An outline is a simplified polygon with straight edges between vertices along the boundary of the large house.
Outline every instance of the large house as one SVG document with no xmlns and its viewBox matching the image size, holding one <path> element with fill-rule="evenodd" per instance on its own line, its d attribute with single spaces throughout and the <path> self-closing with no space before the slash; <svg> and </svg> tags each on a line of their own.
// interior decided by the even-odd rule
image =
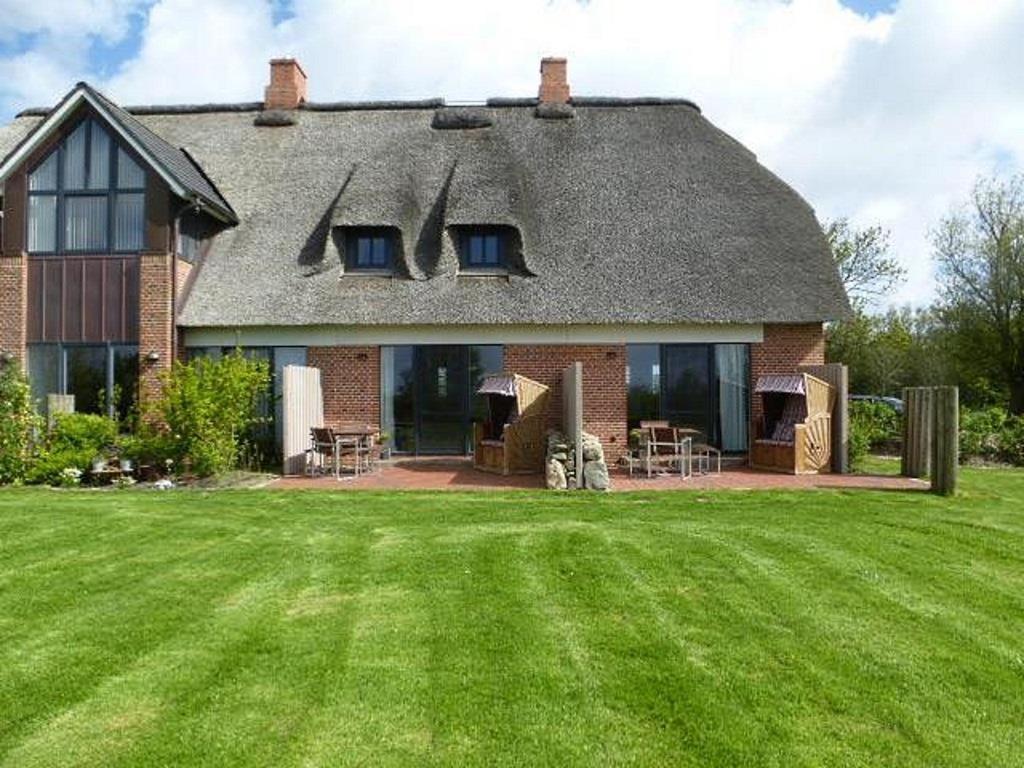
<svg viewBox="0 0 1024 768">
<path fill-rule="evenodd" d="M 119 412 L 129 408 L 135 392 L 150 397 L 173 359 L 239 347 L 283 365 L 304 364 L 321 368 L 327 420 L 380 424 L 400 452 L 465 453 L 476 408 L 475 384 L 484 373 L 507 369 L 553 386 L 552 419 L 557 419 L 561 371 L 573 360 L 584 363 L 585 428 L 599 435 L 613 458 L 626 446 L 628 428 L 643 418 L 661 417 L 698 427 L 727 452 L 747 450 L 752 378 L 824 361 L 823 322 L 847 314 L 849 306 L 820 227 L 808 203 L 684 99 L 571 97 L 564 59 L 544 59 L 538 98 L 495 98 L 476 106 L 447 105 L 443 100 L 319 103 L 306 101 L 306 73 L 293 59 L 274 59 L 263 102 L 122 108 L 81 82 L 53 108 L 26 110 L 0 131 L 3 212 L 0 266 L 0 352 L 26 366 L 35 394 L 75 394 L 78 410 Z"/>
</svg>

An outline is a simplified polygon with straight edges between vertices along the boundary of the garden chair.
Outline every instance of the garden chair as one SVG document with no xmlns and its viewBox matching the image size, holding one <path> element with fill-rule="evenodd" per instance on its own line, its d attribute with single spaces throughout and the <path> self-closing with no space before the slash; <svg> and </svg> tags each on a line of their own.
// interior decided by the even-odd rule
<svg viewBox="0 0 1024 768">
<path fill-rule="evenodd" d="M 311 440 L 310 459 L 307 463 L 307 473 L 311 475 L 323 473 L 327 460 L 333 464 L 335 473 L 337 472 L 336 442 L 332 429 L 324 427 L 312 427 L 310 431 Z"/>
<path fill-rule="evenodd" d="M 644 461 L 646 465 L 648 478 L 652 477 L 654 466 L 667 466 L 671 468 L 678 464 L 681 478 L 692 477 L 692 463 L 691 440 L 687 437 L 681 437 L 677 429 L 669 426 L 654 426 L 649 428 Z"/>
</svg>

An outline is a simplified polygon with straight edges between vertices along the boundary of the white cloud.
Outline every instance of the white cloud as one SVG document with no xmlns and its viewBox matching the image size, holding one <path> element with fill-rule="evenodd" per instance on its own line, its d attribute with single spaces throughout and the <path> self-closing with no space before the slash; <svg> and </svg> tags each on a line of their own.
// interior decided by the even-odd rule
<svg viewBox="0 0 1024 768">
<path fill-rule="evenodd" d="M 293 0 L 291 18 L 275 26 L 270 4 L 247 0 L 158 0 L 149 11 L 139 53 L 100 85 L 122 103 L 260 99 L 271 55 L 297 55 L 309 74 L 312 100 L 443 96 L 451 100 L 477 100 L 493 95 L 529 95 L 536 92 L 538 58 L 549 53 L 569 56 L 572 91 L 581 94 L 690 96 L 699 102 L 710 119 L 756 151 L 761 160 L 801 191 L 824 217 L 848 215 L 861 224 L 880 223 L 893 229 L 894 244 L 911 270 L 911 282 L 896 300 L 926 301 L 932 291 L 927 229 L 966 193 L 977 174 L 1019 166 L 1024 153 L 1024 45 L 1024 5 L 1017 0 L 902 0 L 893 13 L 864 18 L 833 0 L 451 0 Z M 25 32 L 40 32 L 40 48 L 0 60 L 0 97 L 20 105 L 52 102 L 76 80 L 89 77 L 84 56 L 88 32 L 116 41 L 137 6 L 134 0 L 97 0 L 75 3 L 40 0 L 28 15 L 0 24 L 0 40 Z"/>
<path fill-rule="evenodd" d="M 128 21 L 131 14 L 138 11 L 144 4 L 144 0 L 76 0 L 72 3 L 65 0 L 0 0 L 0 41 L 8 40 L 19 34 L 51 33 L 56 35 L 76 37 L 91 34 L 109 41 L 120 39 L 128 30 Z"/>
</svg>

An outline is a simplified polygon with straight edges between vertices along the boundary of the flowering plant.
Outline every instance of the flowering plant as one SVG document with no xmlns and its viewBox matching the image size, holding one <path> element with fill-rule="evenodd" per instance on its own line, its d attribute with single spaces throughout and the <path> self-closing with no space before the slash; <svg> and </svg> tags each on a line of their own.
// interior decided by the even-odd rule
<svg viewBox="0 0 1024 768">
<path fill-rule="evenodd" d="M 80 485 L 83 472 L 76 467 L 67 467 L 60 471 L 59 480 L 60 487 L 75 487 Z"/>
</svg>

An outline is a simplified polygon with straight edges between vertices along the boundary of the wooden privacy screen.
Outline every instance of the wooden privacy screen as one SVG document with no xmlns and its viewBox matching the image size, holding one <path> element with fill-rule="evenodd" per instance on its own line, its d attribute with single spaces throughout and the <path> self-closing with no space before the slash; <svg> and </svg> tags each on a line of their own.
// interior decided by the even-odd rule
<svg viewBox="0 0 1024 768">
<path fill-rule="evenodd" d="M 575 488 L 583 488 L 583 447 L 582 443 L 583 421 L 583 378 L 581 362 L 575 362 L 563 370 L 562 403 L 562 419 L 563 431 L 569 444 L 573 446 L 575 457 Z"/>
<path fill-rule="evenodd" d="M 322 427 L 324 422 L 323 415 L 323 403 L 320 369 L 303 366 L 285 366 L 283 370 L 282 387 L 282 410 L 283 474 L 288 475 L 303 474 L 306 469 L 306 451 L 310 446 L 310 431 L 312 427 Z"/>
<path fill-rule="evenodd" d="M 959 417 L 958 388 L 953 386 L 907 388 L 903 389 L 904 409 L 904 424 L 901 463 L 901 474 L 911 477 L 922 477 L 930 473 L 932 491 L 944 495 L 955 494 L 958 478 L 959 452 Z"/>
<path fill-rule="evenodd" d="M 901 455 L 902 462 L 901 472 L 904 476 L 918 478 L 928 477 L 931 467 L 931 453 L 933 422 L 933 388 L 929 387 L 904 388 L 903 393 L 904 410 Z"/>
</svg>

